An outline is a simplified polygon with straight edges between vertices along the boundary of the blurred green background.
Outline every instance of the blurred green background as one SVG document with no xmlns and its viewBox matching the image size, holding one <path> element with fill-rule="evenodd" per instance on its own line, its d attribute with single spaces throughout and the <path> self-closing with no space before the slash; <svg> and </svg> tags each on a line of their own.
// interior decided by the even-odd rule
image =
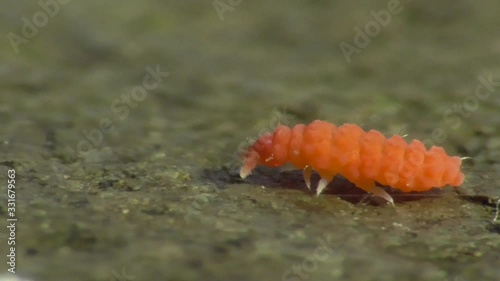
<svg viewBox="0 0 500 281">
<path fill-rule="evenodd" d="M 443 281 L 498 280 L 500 275 L 500 227 L 492 221 L 500 191 L 498 175 L 500 168 L 500 99 L 500 39 L 499 1 L 239 1 L 235 0 L 197 1 L 123 1 L 69 0 L 9 1 L 0 10 L 0 178 L 15 168 L 17 176 L 17 275 L 32 280 L 430 280 Z M 260 169 L 245 182 L 237 177 L 238 153 L 250 139 L 280 123 L 308 123 L 317 118 L 337 124 L 348 122 L 384 132 L 388 136 L 397 133 L 444 147 L 449 154 L 472 157 L 463 163 L 467 182 L 457 190 L 419 194 L 400 194 L 393 190 L 397 208 L 373 203 L 359 203 L 365 194 L 341 179 L 334 181 L 324 195 L 317 198 L 306 189 L 299 172 Z M 7 190 L 2 187 L 0 213 L 7 217 Z M 491 91 L 475 93 L 482 80 L 492 80 Z M 387 14 L 388 6 L 397 10 L 381 26 L 375 18 Z M 8 231 L 1 231 L 0 248 L 7 249 Z M 341 44 L 355 50 L 348 58 L 342 51 Z M 5 268 L 7 257 L 2 254 L 0 260 Z"/>
</svg>

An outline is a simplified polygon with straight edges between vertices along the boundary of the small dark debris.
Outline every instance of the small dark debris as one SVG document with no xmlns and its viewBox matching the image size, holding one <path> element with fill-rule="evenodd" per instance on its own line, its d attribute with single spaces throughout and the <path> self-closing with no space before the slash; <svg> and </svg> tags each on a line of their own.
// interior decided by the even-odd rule
<svg viewBox="0 0 500 281">
<path fill-rule="evenodd" d="M 29 248 L 26 250 L 26 254 L 29 256 L 33 256 L 37 254 L 38 254 L 38 250 L 37 250 L 33 248 Z"/>
<path fill-rule="evenodd" d="M 500 235 L 500 223 L 498 222 L 492 222 L 486 226 L 486 229 L 491 232 L 494 233 L 495 233 Z"/>
<path fill-rule="evenodd" d="M 222 246 L 217 245 L 213 247 L 213 251 L 218 254 L 226 254 L 228 253 L 228 249 L 227 248 Z"/>
<path fill-rule="evenodd" d="M 131 192 L 139 191 L 141 188 L 141 186 L 132 186 L 134 187 L 130 186 L 127 186 L 125 189 L 126 191 Z"/>
<path fill-rule="evenodd" d="M 81 228 L 76 225 L 74 225 L 71 229 L 67 238 L 66 243 L 71 247 L 75 249 L 88 250 L 97 242 L 97 238 L 95 236 L 90 230 Z"/>
<path fill-rule="evenodd" d="M 88 206 L 90 202 L 89 203 L 88 199 L 84 199 L 75 201 L 69 203 L 70 206 L 77 207 L 83 207 Z"/>
<path fill-rule="evenodd" d="M 457 192 L 460 197 L 472 203 L 473 203 L 481 205 L 485 205 L 494 207 L 495 205 L 492 198 L 490 196 L 482 195 L 471 195 L 461 194 L 458 190 Z"/>
<path fill-rule="evenodd" d="M 110 187 L 114 187 L 113 186 L 115 182 L 116 184 L 117 180 L 106 180 L 104 181 L 100 181 L 98 184 L 99 189 L 104 190 Z"/>
<path fill-rule="evenodd" d="M 164 215 L 166 212 L 167 211 L 163 208 L 150 208 L 152 209 L 147 209 L 141 210 L 141 212 L 150 215 Z"/>
<path fill-rule="evenodd" d="M 1 163 L 0 161 L 0 165 L 6 166 L 7 167 L 13 169 L 15 168 L 14 161 L 2 161 Z"/>
<path fill-rule="evenodd" d="M 133 179 L 137 178 L 137 176 L 133 173 L 130 172 L 126 170 L 124 170 L 123 173 L 126 177 Z"/>
<path fill-rule="evenodd" d="M 192 260 L 188 261 L 188 265 L 194 268 L 200 269 L 199 268 L 203 267 L 203 260 L 195 259 L 196 260 Z"/>
<path fill-rule="evenodd" d="M 45 133 L 45 144 L 42 146 L 46 149 L 50 151 L 54 151 L 57 145 L 56 135 L 55 131 L 51 129 L 47 129 Z"/>
<path fill-rule="evenodd" d="M 228 184 L 243 183 L 245 180 L 241 179 L 236 169 L 230 167 L 224 166 L 217 170 L 212 170 L 206 169 L 202 171 L 201 178 L 209 180 L 216 185 L 218 189 L 224 189 Z"/>
<path fill-rule="evenodd" d="M 289 226 L 292 227 L 294 229 L 305 229 L 306 226 L 304 224 L 298 223 L 293 223 Z"/>
<path fill-rule="evenodd" d="M 248 200 L 254 204 L 257 204 L 258 202 L 256 199 L 252 198 L 248 198 Z"/>
<path fill-rule="evenodd" d="M 230 239 L 225 241 L 226 244 L 236 248 L 241 248 L 245 246 L 250 244 L 252 240 L 245 237 L 239 237 L 241 238 Z"/>
</svg>

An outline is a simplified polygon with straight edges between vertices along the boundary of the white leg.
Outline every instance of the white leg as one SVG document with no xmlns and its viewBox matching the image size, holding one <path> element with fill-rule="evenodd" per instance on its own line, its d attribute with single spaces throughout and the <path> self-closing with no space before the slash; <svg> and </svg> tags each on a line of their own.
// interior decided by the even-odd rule
<svg viewBox="0 0 500 281">
<path fill-rule="evenodd" d="M 393 198 L 383 189 L 379 187 L 375 186 L 373 186 L 370 191 L 372 193 L 377 196 L 382 198 L 389 202 L 393 207 L 395 207 Z"/>
<path fill-rule="evenodd" d="M 331 180 L 332 179 L 321 178 L 321 179 L 318 184 L 317 191 L 316 189 L 317 195 L 318 197 L 330 182 Z"/>
<path fill-rule="evenodd" d="M 382 198 L 388 202 L 394 207 L 394 201 L 392 197 L 383 189 L 375 185 L 375 182 L 371 181 L 367 182 L 361 183 L 360 182 L 356 183 L 356 185 L 365 191 L 374 195 Z"/>
<path fill-rule="evenodd" d="M 304 180 L 309 190 L 311 189 L 311 183 L 312 167 L 309 165 L 305 167 L 303 171 Z"/>
</svg>

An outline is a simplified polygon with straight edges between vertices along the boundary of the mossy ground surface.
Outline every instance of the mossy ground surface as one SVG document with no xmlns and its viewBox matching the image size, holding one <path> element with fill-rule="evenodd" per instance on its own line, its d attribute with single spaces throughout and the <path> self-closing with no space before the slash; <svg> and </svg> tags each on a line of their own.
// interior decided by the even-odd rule
<svg viewBox="0 0 500 281">
<path fill-rule="evenodd" d="M 402 1 L 399 13 L 347 61 L 338 45 L 343 42 L 353 45 L 357 27 L 363 29 L 390 1 L 243 1 L 219 17 L 211 1 L 72 1 L 67 3 L 15 52 L 7 37 L 10 31 L 22 36 L 23 17 L 30 19 L 42 8 L 34 1 L 8 1 L 0 11 L 0 119 L 0 178 L 6 177 L 8 168 L 17 170 L 17 274 L 37 280 L 406 280 L 449 281 L 500 280 L 500 225 L 492 222 L 500 192 L 500 83 L 489 94 L 475 95 L 481 76 L 500 82 L 500 40 L 498 36 L 500 1 Z M 281 122 L 291 125 L 316 119 L 323 119 L 338 124 L 349 122 L 390 134 L 408 134 L 407 139 L 424 139 L 444 147 L 449 154 L 472 157 L 463 163 L 467 179 L 462 188 L 416 194 L 402 194 L 389 190 L 397 202 L 395 209 L 374 200 L 360 202 L 366 194 L 339 177 L 320 198 L 306 189 L 299 171 L 259 169 L 245 181 L 238 178 L 237 151 L 251 138 Z M 147 66 L 169 73 L 139 101 L 127 103 L 121 100 L 143 84 Z M 7 216 L 7 194 L 3 180 L 0 209 L 3 218 Z M 7 248 L 7 232 L 2 230 L 0 249 Z M 94 135 L 94 144 L 89 146 L 87 135 Z M 0 263 L 7 266 L 3 249 Z M 463 107 L 462 113 L 449 113 Z"/>
</svg>

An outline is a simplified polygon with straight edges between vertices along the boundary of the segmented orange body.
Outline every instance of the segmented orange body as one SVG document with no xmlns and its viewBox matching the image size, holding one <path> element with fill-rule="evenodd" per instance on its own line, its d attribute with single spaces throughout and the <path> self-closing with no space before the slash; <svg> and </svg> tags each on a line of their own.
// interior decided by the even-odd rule
<svg viewBox="0 0 500 281">
<path fill-rule="evenodd" d="M 317 171 L 322 178 L 318 186 L 318 195 L 335 176 L 339 174 L 366 191 L 382 197 L 393 203 L 392 198 L 382 189 L 377 187 L 375 183 L 400 189 L 405 192 L 416 191 L 425 191 L 434 187 L 455 186 L 461 185 L 464 179 L 464 175 L 460 170 L 461 158 L 448 156 L 442 147 L 433 146 L 427 151 L 422 142 L 415 140 L 408 144 L 401 136 L 395 135 L 387 139 L 379 131 L 371 130 L 366 132 L 354 124 L 345 124 L 339 127 L 324 121 L 317 120 L 308 125 L 299 124 L 291 128 L 281 125 L 277 127 L 273 133 L 266 133 L 247 149 L 244 159 L 244 164 L 240 172 L 241 177 L 245 179 L 258 164 L 273 167 L 280 166 L 288 162 L 298 168 L 303 169 L 306 183 L 310 188 L 310 178 L 311 170 Z"/>
</svg>

